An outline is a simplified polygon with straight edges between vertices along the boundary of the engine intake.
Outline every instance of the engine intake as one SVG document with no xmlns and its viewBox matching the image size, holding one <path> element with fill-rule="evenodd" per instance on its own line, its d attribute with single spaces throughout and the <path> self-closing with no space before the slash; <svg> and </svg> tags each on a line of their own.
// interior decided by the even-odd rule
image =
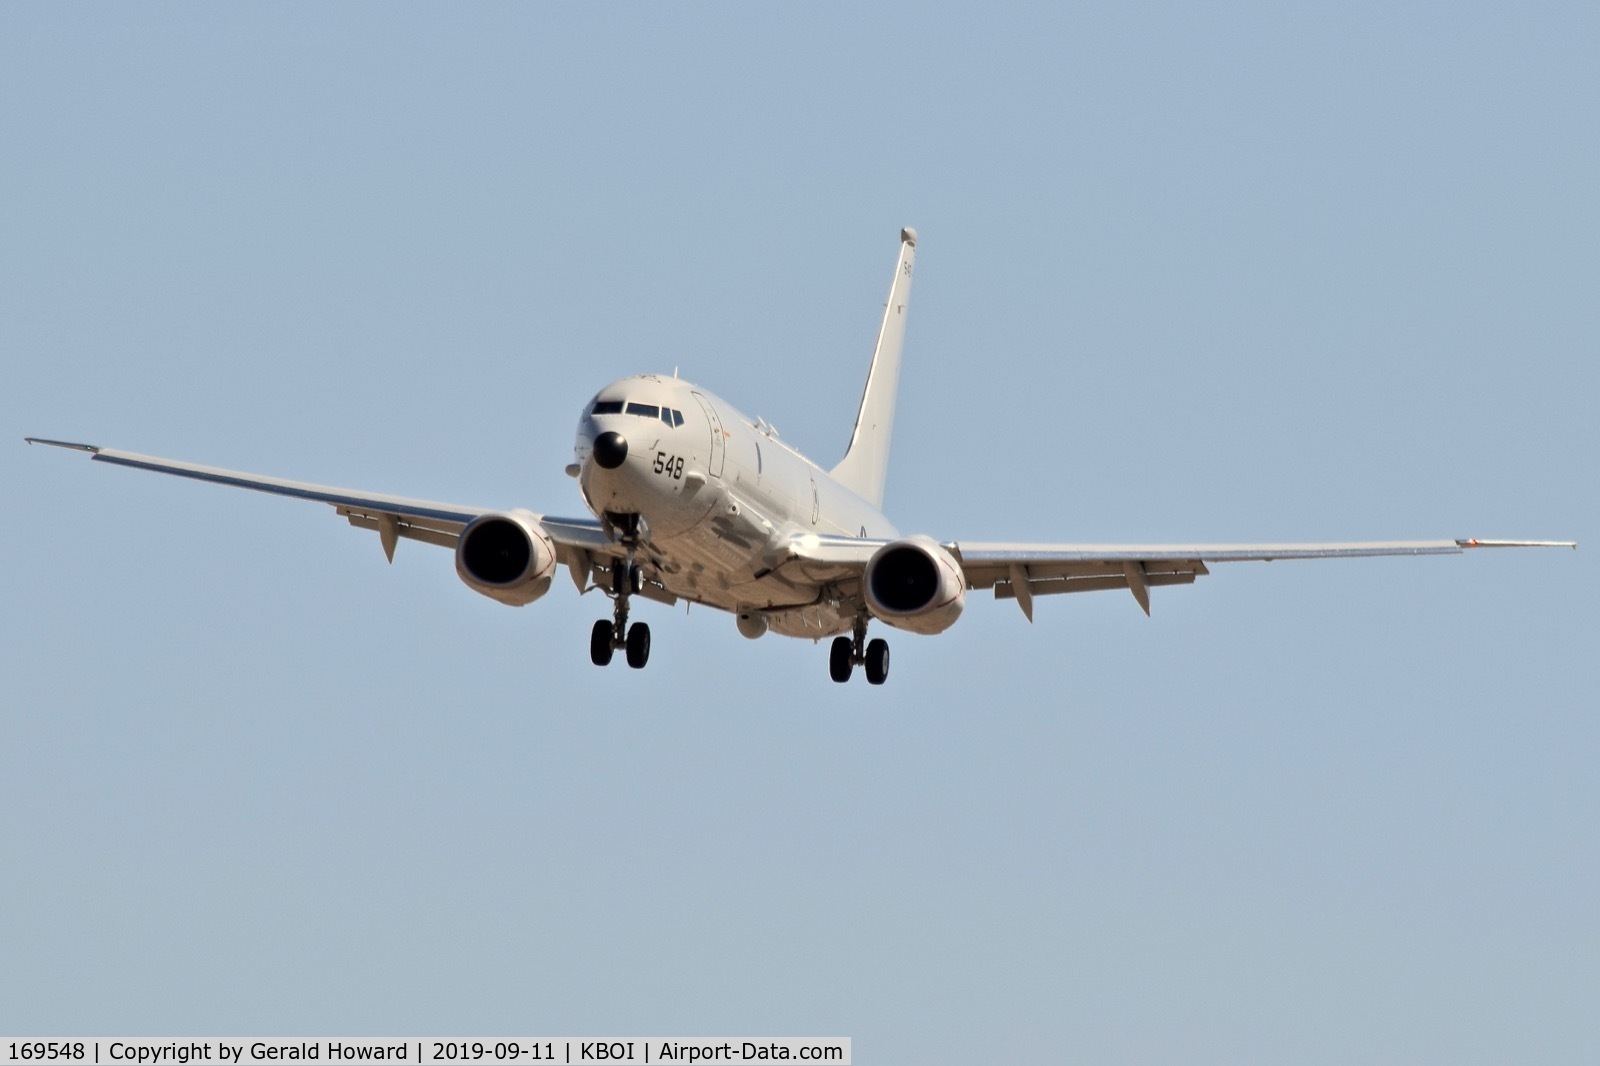
<svg viewBox="0 0 1600 1066">
<path fill-rule="evenodd" d="M 964 608 L 965 577 L 957 561 L 932 538 L 920 535 L 883 545 L 870 559 L 864 574 L 865 596 L 873 615 L 890 625 L 910 631 L 928 634 L 942 632 L 955 622 Z"/>
<path fill-rule="evenodd" d="M 466 526 L 458 538 L 456 553 L 456 567 L 459 577 L 473 590 L 507 605 L 523 606 L 537 599 L 549 589 L 555 569 L 556 554 L 553 542 L 540 526 L 538 516 L 522 509 L 506 513 L 492 513 L 479 516 Z"/>
</svg>

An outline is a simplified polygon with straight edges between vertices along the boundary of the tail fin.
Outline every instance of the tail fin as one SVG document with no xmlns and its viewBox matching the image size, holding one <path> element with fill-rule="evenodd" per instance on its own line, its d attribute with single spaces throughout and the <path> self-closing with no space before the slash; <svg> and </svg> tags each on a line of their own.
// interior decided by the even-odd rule
<svg viewBox="0 0 1600 1066">
<path fill-rule="evenodd" d="M 833 478 L 875 506 L 882 507 L 909 297 L 915 256 L 916 231 L 908 227 L 901 232 L 901 248 L 883 320 L 853 433 L 845 456 L 831 472 Z"/>
</svg>

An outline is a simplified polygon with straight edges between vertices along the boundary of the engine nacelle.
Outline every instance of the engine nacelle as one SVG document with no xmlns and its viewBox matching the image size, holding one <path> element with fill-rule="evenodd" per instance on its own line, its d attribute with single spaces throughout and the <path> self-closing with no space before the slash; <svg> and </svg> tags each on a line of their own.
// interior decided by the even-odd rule
<svg viewBox="0 0 1600 1066">
<path fill-rule="evenodd" d="M 768 631 L 769 625 L 766 616 L 760 613 L 751 611 L 741 611 L 736 614 L 737 628 L 741 635 L 752 640 L 760 638 Z"/>
<path fill-rule="evenodd" d="M 964 608 L 965 580 L 961 567 L 949 553 L 930 537 L 919 535 L 889 543 L 878 550 L 869 561 L 863 576 L 865 596 L 872 614 L 889 625 L 917 633 L 931 634 L 942 632 L 955 622 Z"/>
<path fill-rule="evenodd" d="M 550 587 L 557 561 L 554 543 L 542 528 L 536 514 L 520 509 L 505 513 L 482 514 L 466 526 L 459 535 L 456 551 L 456 567 L 459 577 L 473 590 L 510 606 L 523 606 L 542 596 Z"/>
</svg>

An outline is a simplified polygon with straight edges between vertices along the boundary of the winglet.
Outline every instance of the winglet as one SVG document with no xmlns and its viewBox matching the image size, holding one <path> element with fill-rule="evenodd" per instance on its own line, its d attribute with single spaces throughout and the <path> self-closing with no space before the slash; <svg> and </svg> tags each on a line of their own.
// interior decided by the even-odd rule
<svg viewBox="0 0 1600 1066">
<path fill-rule="evenodd" d="M 1483 540 L 1476 538 L 1456 539 L 1457 546 L 1462 549 L 1478 548 L 1561 547 L 1576 549 L 1577 545 L 1575 541 L 1510 540 Z"/>
<path fill-rule="evenodd" d="M 845 456 L 830 473 L 838 481 L 876 507 L 882 506 L 909 297 L 913 273 L 917 233 L 908 226 L 901 231 L 901 249 L 854 430 Z"/>
<path fill-rule="evenodd" d="M 31 445 L 38 444 L 88 452 L 92 454 L 98 454 L 101 449 L 97 446 L 87 444 L 40 438 L 24 437 L 25 443 Z"/>
</svg>

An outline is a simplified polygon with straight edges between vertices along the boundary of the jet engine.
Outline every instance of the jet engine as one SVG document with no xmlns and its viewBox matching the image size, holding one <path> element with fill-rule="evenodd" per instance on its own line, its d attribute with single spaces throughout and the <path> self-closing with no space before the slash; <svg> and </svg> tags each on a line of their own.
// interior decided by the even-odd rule
<svg viewBox="0 0 1600 1066">
<path fill-rule="evenodd" d="M 510 606 L 523 606 L 542 596 L 550 587 L 556 564 L 555 545 L 539 524 L 539 516 L 519 509 L 506 513 L 482 514 L 466 526 L 459 536 L 456 549 L 456 567 L 459 577 L 473 590 Z"/>
<path fill-rule="evenodd" d="M 885 544 L 873 554 L 864 572 L 865 596 L 872 614 L 889 625 L 916 633 L 931 634 L 942 632 L 955 622 L 963 610 L 966 584 L 964 574 L 956 560 L 932 538 L 920 535 Z"/>
</svg>

